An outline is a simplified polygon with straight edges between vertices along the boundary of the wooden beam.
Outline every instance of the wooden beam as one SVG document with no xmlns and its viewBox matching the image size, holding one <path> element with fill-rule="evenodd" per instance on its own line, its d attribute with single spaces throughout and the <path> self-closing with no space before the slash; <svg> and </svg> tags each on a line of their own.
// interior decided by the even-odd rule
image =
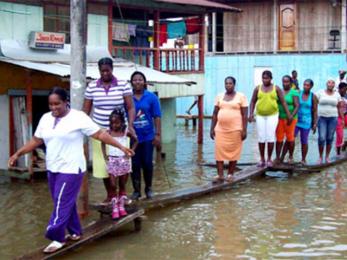
<svg viewBox="0 0 347 260">
<path fill-rule="evenodd" d="M 199 69 L 200 71 L 204 71 L 204 67 L 205 49 L 205 45 L 204 47 L 205 41 L 205 22 L 204 15 L 201 15 L 201 25 L 199 35 Z"/>
<path fill-rule="evenodd" d="M 347 2 L 346 0 L 342 0 L 341 3 L 341 52 L 344 53 L 347 48 L 347 37 L 346 32 L 347 20 L 346 16 L 347 8 L 346 6 Z"/>
<path fill-rule="evenodd" d="M 199 119 L 198 126 L 198 144 L 202 144 L 203 142 L 203 121 L 204 117 L 203 108 L 203 95 L 200 95 L 198 98 L 198 115 Z"/>
<path fill-rule="evenodd" d="M 209 183 L 204 185 L 198 186 L 191 188 L 183 189 L 156 195 L 150 200 L 142 200 L 135 202 L 135 206 L 146 209 L 153 209 L 160 208 L 180 202 L 184 200 L 189 200 L 193 199 L 215 192 L 223 191 L 227 189 L 231 189 L 236 184 L 245 180 L 259 176 L 266 172 L 266 168 L 261 168 L 254 166 L 250 166 L 236 173 L 233 182 L 227 182 L 216 184 Z M 108 206 L 95 205 L 91 205 L 91 208 L 99 211 L 103 214 L 110 214 L 112 208 Z"/>
<path fill-rule="evenodd" d="M 112 56 L 113 56 L 113 51 L 114 53 L 113 46 L 113 42 L 112 38 L 113 30 L 112 24 L 113 18 L 113 2 L 114 1 L 110 0 L 108 2 L 108 49 Z"/>
<path fill-rule="evenodd" d="M 9 96 L 9 152 L 10 152 L 9 156 L 10 156 L 15 153 L 15 141 L 14 143 L 15 137 L 14 119 L 13 110 L 13 97 L 11 96 Z"/>
<path fill-rule="evenodd" d="M 160 65 L 160 49 L 159 51 L 160 37 L 159 33 L 160 31 L 160 13 L 159 11 L 155 11 L 154 14 L 154 50 L 154 63 L 153 65 L 155 70 L 161 70 Z"/>
<path fill-rule="evenodd" d="M 32 83 L 31 73 L 28 69 L 27 71 L 27 75 L 26 92 L 26 109 L 27 113 L 28 129 L 28 135 L 29 139 L 31 138 L 33 134 L 32 133 L 33 129 L 32 128 L 32 90 L 33 92 Z M 33 176 L 33 158 L 32 153 L 29 153 L 28 160 L 28 170 L 30 174 L 30 176 Z M 23 141 L 26 142 L 30 140 L 28 140 Z"/>
<path fill-rule="evenodd" d="M 119 229 L 130 222 L 134 222 L 135 230 L 138 230 L 140 226 L 139 221 L 141 220 L 139 219 L 144 213 L 143 209 L 135 210 L 135 211 L 123 218 L 117 221 L 113 221 L 112 219 L 108 218 L 104 218 L 99 220 L 92 223 L 84 229 L 84 233 L 79 241 L 68 241 L 64 247 L 56 252 L 49 254 L 43 253 L 44 247 L 37 249 L 30 253 L 21 256 L 17 259 L 29 260 L 30 259 L 52 259 L 65 254 L 76 249 L 101 237 L 106 235 Z"/>
</svg>

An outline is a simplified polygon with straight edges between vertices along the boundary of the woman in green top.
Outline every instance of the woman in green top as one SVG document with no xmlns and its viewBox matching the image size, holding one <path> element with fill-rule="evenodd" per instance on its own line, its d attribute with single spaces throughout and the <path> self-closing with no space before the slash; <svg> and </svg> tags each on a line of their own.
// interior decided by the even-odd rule
<svg viewBox="0 0 347 260">
<path fill-rule="evenodd" d="M 278 122 L 278 114 L 279 110 L 277 101 L 279 100 L 283 107 L 285 112 L 290 120 L 292 120 L 291 114 L 290 114 L 286 103 L 284 99 L 283 94 L 280 88 L 272 83 L 272 73 L 269 71 L 264 71 L 262 74 L 262 80 L 263 84 L 260 85 L 255 88 L 252 97 L 250 107 L 250 111 L 249 122 L 254 122 L 254 110 L 256 110 L 256 122 L 258 138 L 258 143 L 260 154 L 261 160 L 258 164 L 258 167 L 262 167 L 266 166 L 271 167 L 273 164 L 271 158 L 273 151 L 275 139 L 275 135 Z M 267 149 L 267 163 L 265 163 L 265 145 L 267 142 Z"/>
<path fill-rule="evenodd" d="M 279 106 L 279 122 L 276 131 L 276 163 L 280 163 L 284 160 L 287 150 L 289 150 L 289 163 L 293 163 L 293 156 L 295 141 L 295 129 L 297 121 L 297 115 L 299 108 L 299 91 L 292 88 L 292 81 L 290 76 L 287 75 L 282 77 L 283 92 L 284 96 L 290 115 L 289 119 L 284 108 L 281 103 Z M 283 142 L 285 138 L 287 140 L 283 148 L 283 146 Z M 283 153 L 281 157 L 281 152 Z"/>
</svg>

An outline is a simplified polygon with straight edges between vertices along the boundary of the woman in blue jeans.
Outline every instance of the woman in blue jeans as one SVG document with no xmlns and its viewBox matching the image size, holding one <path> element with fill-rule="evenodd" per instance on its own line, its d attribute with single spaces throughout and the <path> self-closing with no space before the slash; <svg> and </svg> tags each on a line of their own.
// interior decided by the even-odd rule
<svg viewBox="0 0 347 260">
<path fill-rule="evenodd" d="M 153 166 L 153 150 L 154 146 L 160 147 L 161 143 L 161 119 L 160 121 L 161 113 L 160 106 L 158 97 L 154 94 L 148 91 L 147 88 L 146 78 L 144 74 L 136 70 L 131 76 L 131 82 L 133 89 L 133 98 L 136 110 L 134 123 L 133 124 L 138 140 L 138 145 L 135 151 L 135 155 L 132 161 L 132 174 L 131 174 L 134 191 L 132 195 L 132 199 L 136 200 L 141 197 L 141 170 L 143 170 L 145 185 L 145 191 L 147 199 L 152 198 L 152 188 Z"/>
<path fill-rule="evenodd" d="M 331 147 L 333 142 L 337 124 L 337 118 L 342 112 L 343 105 L 341 97 L 338 92 L 334 91 L 335 85 L 334 80 L 328 80 L 326 85 L 326 89 L 320 91 L 316 94 L 318 101 L 318 133 L 319 159 L 318 163 L 320 164 L 323 162 L 323 158 L 324 146 L 326 146 L 325 160 L 326 164 L 330 162 L 329 155 L 330 155 Z"/>
</svg>

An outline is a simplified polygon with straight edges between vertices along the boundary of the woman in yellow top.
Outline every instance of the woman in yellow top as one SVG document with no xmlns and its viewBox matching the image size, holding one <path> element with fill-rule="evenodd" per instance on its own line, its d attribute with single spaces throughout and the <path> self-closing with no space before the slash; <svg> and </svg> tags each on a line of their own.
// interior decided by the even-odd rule
<svg viewBox="0 0 347 260">
<path fill-rule="evenodd" d="M 215 140 L 215 155 L 217 166 L 218 176 L 214 177 L 214 182 L 224 182 L 223 165 L 224 161 L 229 161 L 229 165 L 227 177 L 227 181 L 232 181 L 235 168 L 237 162 L 240 158 L 242 150 L 242 142 L 247 138 L 247 125 L 248 103 L 244 94 L 235 91 L 236 79 L 230 76 L 225 79 L 225 86 L 226 92 L 220 94 L 216 97 L 214 110 L 211 125 L 210 134 L 211 138 Z"/>
<path fill-rule="evenodd" d="M 287 116 L 288 122 L 292 122 L 292 115 L 290 114 L 281 89 L 277 86 L 272 83 L 272 72 L 267 70 L 262 73 L 262 84 L 256 87 L 253 93 L 250 105 L 250 111 L 249 122 L 254 122 L 254 110 L 256 110 L 256 122 L 258 138 L 258 143 L 260 154 L 261 159 L 259 163 L 258 162 L 258 167 L 266 167 L 264 166 L 272 167 L 273 163 L 271 159 L 273 151 L 276 134 L 276 130 L 278 123 L 278 118 L 279 110 L 277 101 L 279 100 L 282 105 Z M 267 161 L 265 164 L 265 145 L 267 142 Z"/>
</svg>

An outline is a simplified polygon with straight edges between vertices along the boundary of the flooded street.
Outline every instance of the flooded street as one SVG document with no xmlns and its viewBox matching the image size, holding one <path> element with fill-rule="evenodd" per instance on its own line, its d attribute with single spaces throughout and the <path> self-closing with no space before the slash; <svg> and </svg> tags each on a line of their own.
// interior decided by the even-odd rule
<svg viewBox="0 0 347 260">
<path fill-rule="evenodd" d="M 85 246 L 70 254 L 66 255 L 63 259 L 237 259 L 251 259 L 288 258 L 303 259 L 314 257 L 321 259 L 341 259 L 347 257 L 347 184 L 346 163 L 319 173 L 288 176 L 282 173 L 276 174 L 282 178 L 265 177 L 239 184 L 234 189 L 209 195 L 159 210 L 149 212 L 140 232 L 136 234 L 130 225 L 117 232 Z M 0 234 L 1 238 L 0 249 L 0 259 L 8 259 L 21 255 L 47 243 L 43 236 L 52 206 L 45 180 L 30 184 L 11 182 L 4 172 L 0 177 Z M 216 174 L 216 169 L 199 166 L 201 162 L 214 162 L 213 143 L 209 138 L 209 121 L 205 120 L 205 142 L 202 148 L 197 145 L 196 131 L 179 125 L 177 129 L 177 142 L 169 145 L 163 145 L 166 156 L 165 163 L 156 165 L 154 184 L 154 191 L 160 192 L 204 184 Z M 244 146 L 241 162 L 255 162 L 259 159 L 255 135 L 251 126 L 249 136 Z M 94 202 L 103 200 L 105 194 L 101 181 L 91 178 L 90 199 Z M 314 163 L 317 159 L 316 135 L 311 140 L 308 161 Z M 84 223 L 88 223 L 99 217 L 95 211 Z M 297 146 L 295 159 L 299 159 L 301 147 Z"/>
</svg>

